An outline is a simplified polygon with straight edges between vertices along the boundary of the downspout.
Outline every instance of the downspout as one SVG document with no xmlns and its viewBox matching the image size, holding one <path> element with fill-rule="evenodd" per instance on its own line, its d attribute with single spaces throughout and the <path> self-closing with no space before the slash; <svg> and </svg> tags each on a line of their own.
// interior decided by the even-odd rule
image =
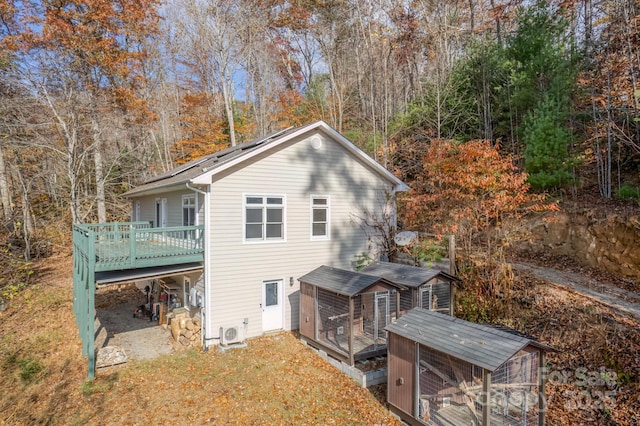
<svg viewBox="0 0 640 426">
<path fill-rule="evenodd" d="M 204 212 L 203 216 L 204 224 L 204 284 L 203 307 L 201 307 L 201 316 L 203 317 L 201 321 L 201 343 L 204 349 L 207 350 L 207 341 L 210 340 L 207 335 L 208 329 L 206 325 L 208 320 L 207 312 L 208 308 L 208 296 L 210 263 L 209 248 L 209 241 L 210 237 L 209 228 L 210 226 L 208 218 L 210 207 L 210 191 L 202 191 L 202 190 L 191 186 L 188 181 L 186 184 L 187 189 L 191 190 L 204 196 Z"/>
</svg>

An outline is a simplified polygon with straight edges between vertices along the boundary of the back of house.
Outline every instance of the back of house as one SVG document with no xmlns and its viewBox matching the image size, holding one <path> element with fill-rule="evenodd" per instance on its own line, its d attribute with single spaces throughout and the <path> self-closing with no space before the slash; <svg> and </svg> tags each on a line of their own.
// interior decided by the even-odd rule
<svg viewBox="0 0 640 426">
<path fill-rule="evenodd" d="M 299 284 L 296 279 L 322 264 L 350 270 L 360 255 L 377 259 L 380 253 L 379 233 L 384 227 L 395 226 L 394 193 L 407 189 L 403 183 L 337 132 L 321 121 L 300 128 L 288 129 L 263 139 L 236 146 L 185 165 L 151 180 L 125 195 L 132 200 L 132 221 L 151 221 L 154 227 L 204 225 L 205 256 L 203 272 L 174 278 L 190 315 L 201 317 L 204 346 L 225 342 L 225 331 L 232 330 L 231 336 L 251 337 L 278 330 L 299 329 Z"/>
</svg>

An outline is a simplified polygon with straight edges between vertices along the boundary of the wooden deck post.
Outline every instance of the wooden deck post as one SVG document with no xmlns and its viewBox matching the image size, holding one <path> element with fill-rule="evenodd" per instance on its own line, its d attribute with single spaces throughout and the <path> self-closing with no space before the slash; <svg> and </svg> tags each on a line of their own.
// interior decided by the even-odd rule
<svg viewBox="0 0 640 426">
<path fill-rule="evenodd" d="M 482 410 L 482 426 L 490 426 L 490 401 L 491 383 L 492 375 L 490 371 L 483 369 L 483 375 L 482 379 L 483 385 Z"/>
<path fill-rule="evenodd" d="M 538 383 L 538 426 L 545 426 L 545 416 L 547 407 L 545 390 L 546 380 L 546 375 L 545 366 L 546 362 L 545 357 L 545 352 L 540 349 L 538 360 Z"/>
<path fill-rule="evenodd" d="M 348 341 L 349 353 L 349 365 L 354 366 L 354 358 L 353 347 L 354 349 L 353 340 L 353 328 L 354 306 L 354 301 L 353 297 L 349 297 L 349 337 Z"/>
</svg>

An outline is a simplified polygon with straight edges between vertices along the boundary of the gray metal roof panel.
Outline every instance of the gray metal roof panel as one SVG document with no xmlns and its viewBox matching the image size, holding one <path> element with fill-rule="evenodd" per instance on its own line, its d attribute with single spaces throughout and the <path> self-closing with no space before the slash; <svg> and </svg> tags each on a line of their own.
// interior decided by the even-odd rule
<svg viewBox="0 0 640 426">
<path fill-rule="evenodd" d="M 456 277 L 439 270 L 419 267 L 409 265 L 386 262 L 376 261 L 361 270 L 362 273 L 382 277 L 392 282 L 400 284 L 409 287 L 418 287 L 424 284 L 434 278 L 440 276 L 446 279 L 458 281 L 460 280 Z"/>
<path fill-rule="evenodd" d="M 526 346 L 532 344 L 542 349 L 546 349 L 545 345 L 540 344 L 534 340 L 503 331 L 484 325 L 468 322 L 464 320 L 419 308 L 415 308 L 386 327 L 388 331 L 417 342 L 423 345 L 438 351 L 455 357 L 491 371 L 495 370 Z"/>
<path fill-rule="evenodd" d="M 377 282 L 381 282 L 388 283 L 388 281 L 376 276 L 345 270 L 323 265 L 302 276 L 297 280 L 340 294 L 351 297 L 356 295 Z"/>
</svg>

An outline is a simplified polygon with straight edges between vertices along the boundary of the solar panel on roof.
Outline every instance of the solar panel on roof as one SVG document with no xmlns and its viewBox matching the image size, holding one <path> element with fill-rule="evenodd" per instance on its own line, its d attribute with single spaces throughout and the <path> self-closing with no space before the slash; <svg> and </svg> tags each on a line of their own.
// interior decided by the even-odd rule
<svg viewBox="0 0 640 426">
<path fill-rule="evenodd" d="M 265 142 L 280 136 L 291 130 L 294 126 L 290 126 L 265 137 L 224 149 L 185 164 L 162 174 L 156 176 L 146 181 L 145 184 L 156 182 L 165 179 L 176 176 L 189 170 L 192 169 L 209 160 L 219 160 L 225 157 L 240 153 L 243 151 L 250 149 Z"/>
</svg>

